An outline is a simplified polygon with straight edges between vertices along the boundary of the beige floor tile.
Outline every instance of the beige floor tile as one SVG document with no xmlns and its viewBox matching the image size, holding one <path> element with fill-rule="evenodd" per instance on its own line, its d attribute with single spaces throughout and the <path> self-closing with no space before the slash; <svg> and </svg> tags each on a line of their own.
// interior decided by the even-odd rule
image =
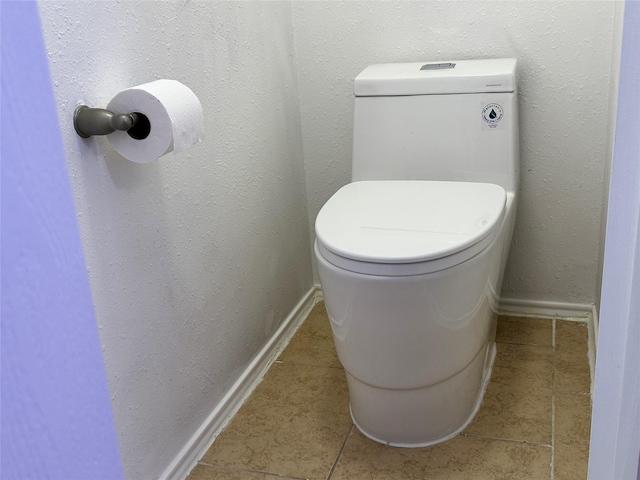
<svg viewBox="0 0 640 480">
<path fill-rule="evenodd" d="M 571 321 L 557 320 L 556 323 L 556 348 L 562 351 L 581 353 L 587 354 L 588 342 L 588 330 L 586 322 L 575 322 Z"/>
<path fill-rule="evenodd" d="M 275 363 L 261 384 L 204 456 L 202 462 L 214 465 L 244 468 L 303 478 L 326 478 L 333 465 L 351 425 L 351 420 L 348 410 L 348 396 L 345 375 L 341 369 L 281 363 Z"/>
<path fill-rule="evenodd" d="M 335 348 L 330 324 L 323 302 L 316 304 L 311 312 L 290 343 L 280 356 L 279 360 L 285 362 L 312 365 L 319 365 L 333 367 L 341 367 Z"/>
<path fill-rule="evenodd" d="M 485 394 L 481 408 L 472 422 L 464 432 L 487 437 L 550 445 L 552 432 L 552 415 L 551 411 L 552 399 L 552 363 L 553 353 L 550 347 L 519 345 L 497 344 L 498 351 L 490 383 Z"/>
<path fill-rule="evenodd" d="M 498 383 L 506 386 L 530 384 L 534 388 L 552 388 L 553 366 L 553 351 L 552 347 L 506 344 L 496 344 L 497 353 L 492 372 L 491 383 Z"/>
<path fill-rule="evenodd" d="M 267 474 L 266 473 L 243 470 L 231 469 L 220 467 L 198 464 L 189 475 L 186 480 L 265 480 L 288 479 L 292 479 L 295 477 L 285 477 Z"/>
<path fill-rule="evenodd" d="M 552 399 L 552 390 L 547 388 L 538 390 L 520 387 L 507 389 L 493 384 L 487 389 L 482 406 L 474 419 L 464 432 L 485 437 L 551 445 L 552 419 L 551 409 Z"/>
<path fill-rule="evenodd" d="M 586 324 L 577 322 L 557 321 L 556 326 L 555 384 L 556 392 L 590 394 L 591 380 L 591 374 L 588 359 L 588 332 Z"/>
<path fill-rule="evenodd" d="M 489 479 L 494 480 L 519 479 L 549 479 L 551 454 L 550 447 L 512 442 L 508 442 L 461 436 L 456 437 L 448 442 L 431 447 L 416 449 L 408 449 L 388 447 L 369 440 L 354 428 L 332 476 L 332 480 L 368 479 L 373 480 L 453 479 Z"/>
<path fill-rule="evenodd" d="M 587 478 L 587 472 L 589 449 L 591 413 L 591 406 L 590 397 L 586 395 L 557 394 L 555 398 L 555 460 L 555 480 L 583 480 Z"/>
<path fill-rule="evenodd" d="M 589 394 L 591 385 L 591 376 L 590 369 L 587 358 L 573 354 L 568 354 L 556 353 L 555 366 L 555 372 L 556 392 L 563 393 L 572 393 Z"/>
<path fill-rule="evenodd" d="M 552 346 L 553 321 L 548 319 L 527 318 L 523 317 L 501 316 L 498 319 L 496 337 L 496 342 L 544 346 Z"/>
</svg>

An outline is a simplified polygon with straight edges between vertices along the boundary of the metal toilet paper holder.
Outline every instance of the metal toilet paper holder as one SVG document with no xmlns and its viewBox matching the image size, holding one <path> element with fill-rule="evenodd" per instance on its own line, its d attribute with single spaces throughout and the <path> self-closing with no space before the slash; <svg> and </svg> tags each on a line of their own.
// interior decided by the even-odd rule
<svg viewBox="0 0 640 480">
<path fill-rule="evenodd" d="M 73 121 L 75 130 L 80 137 L 87 138 L 96 135 L 107 135 L 117 131 L 126 131 L 132 138 L 140 140 L 147 138 L 151 130 L 151 126 L 148 117 L 140 112 L 133 112 L 126 114 L 116 114 L 107 109 L 97 108 L 92 108 L 85 105 L 79 105 L 74 112 Z"/>
</svg>

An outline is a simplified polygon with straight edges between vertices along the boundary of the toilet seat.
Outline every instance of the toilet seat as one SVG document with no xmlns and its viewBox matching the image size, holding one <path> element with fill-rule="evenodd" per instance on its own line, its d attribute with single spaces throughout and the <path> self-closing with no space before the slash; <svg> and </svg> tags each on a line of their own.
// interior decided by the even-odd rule
<svg viewBox="0 0 640 480">
<path fill-rule="evenodd" d="M 501 186 L 484 183 L 433 181 L 360 181 L 346 185 L 330 198 L 320 211 L 316 220 L 317 248 L 322 257 L 336 266 L 350 271 L 374 275 L 396 276 L 417 275 L 446 269 L 468 260 L 486 248 L 498 234 L 505 214 L 507 193 Z"/>
</svg>

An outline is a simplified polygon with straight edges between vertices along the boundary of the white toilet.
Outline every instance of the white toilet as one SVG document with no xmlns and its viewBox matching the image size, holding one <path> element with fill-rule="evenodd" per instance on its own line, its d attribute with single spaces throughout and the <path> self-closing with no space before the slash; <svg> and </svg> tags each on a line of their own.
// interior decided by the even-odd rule
<svg viewBox="0 0 640 480">
<path fill-rule="evenodd" d="M 315 251 L 323 293 L 339 358 L 347 374 L 351 413 L 356 426 L 369 438 L 393 446 L 414 447 L 425 446 L 447 440 L 465 428 L 479 408 L 495 356 L 495 331 L 496 311 L 515 218 L 519 174 L 516 58 L 446 62 L 373 65 L 355 77 L 355 98 L 352 181 L 332 196 L 317 216 Z"/>
</svg>

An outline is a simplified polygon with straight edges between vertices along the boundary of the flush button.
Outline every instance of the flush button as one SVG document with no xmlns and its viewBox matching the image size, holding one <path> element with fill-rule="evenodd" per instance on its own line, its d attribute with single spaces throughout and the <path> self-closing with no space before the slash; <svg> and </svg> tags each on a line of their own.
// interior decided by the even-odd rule
<svg viewBox="0 0 640 480">
<path fill-rule="evenodd" d="M 434 64 L 426 64 L 421 67 L 420 70 L 433 70 L 448 69 L 452 69 L 454 68 L 456 64 L 454 63 L 438 63 Z"/>
</svg>

